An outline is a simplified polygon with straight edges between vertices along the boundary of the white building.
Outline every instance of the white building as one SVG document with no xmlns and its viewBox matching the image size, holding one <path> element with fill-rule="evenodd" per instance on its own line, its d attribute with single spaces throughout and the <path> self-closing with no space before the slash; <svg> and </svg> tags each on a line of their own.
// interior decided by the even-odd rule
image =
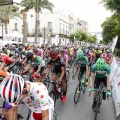
<svg viewBox="0 0 120 120">
<path fill-rule="evenodd" d="M 38 31 L 38 40 L 41 45 L 45 40 L 45 43 L 52 42 L 50 43 L 61 44 L 65 44 L 69 43 L 69 39 L 68 39 L 71 33 L 75 33 L 76 31 L 81 29 L 85 31 L 86 31 L 87 28 L 85 27 L 84 26 L 83 22 L 81 22 L 71 13 L 67 11 L 63 10 L 58 10 L 54 9 L 52 14 L 51 12 L 47 10 L 43 10 L 41 14 L 40 12 L 39 30 Z M 35 28 L 35 11 L 32 9 L 27 12 L 27 16 L 28 30 L 28 41 L 30 42 L 34 42 Z M 22 33 L 23 29 L 23 20 L 18 18 L 17 20 L 11 20 L 9 21 L 8 30 L 9 33 L 15 31 L 19 31 L 17 32 Z M 79 26 L 83 25 L 82 26 L 82 27 Z M 1 27 L 0 30 L 1 32 Z M 86 24 L 85 25 L 86 27 Z"/>
</svg>

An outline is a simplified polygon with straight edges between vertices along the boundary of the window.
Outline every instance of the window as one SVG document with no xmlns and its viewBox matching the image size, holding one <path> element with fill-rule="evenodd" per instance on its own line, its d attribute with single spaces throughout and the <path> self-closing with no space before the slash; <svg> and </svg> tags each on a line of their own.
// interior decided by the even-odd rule
<svg viewBox="0 0 120 120">
<path fill-rule="evenodd" d="M 52 29 L 52 22 L 48 22 L 48 27 L 51 33 Z"/>
<path fill-rule="evenodd" d="M 61 22 L 60 24 L 60 34 L 61 32 Z"/>
<path fill-rule="evenodd" d="M 67 25 L 66 27 L 66 35 L 67 33 Z"/>
<path fill-rule="evenodd" d="M 64 23 L 63 25 L 63 34 L 64 32 Z"/>
<path fill-rule="evenodd" d="M 17 31 L 17 23 L 15 23 L 14 26 L 15 31 Z"/>
</svg>

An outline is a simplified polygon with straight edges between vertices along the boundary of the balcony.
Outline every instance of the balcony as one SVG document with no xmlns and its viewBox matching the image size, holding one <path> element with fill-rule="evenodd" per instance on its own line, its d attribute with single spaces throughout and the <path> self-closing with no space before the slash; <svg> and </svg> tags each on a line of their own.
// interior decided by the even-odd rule
<svg viewBox="0 0 120 120">
<path fill-rule="evenodd" d="M 12 29 L 12 32 L 16 31 L 19 32 L 19 29 Z"/>
<path fill-rule="evenodd" d="M 60 29 L 59 32 L 59 34 L 68 35 L 68 31 L 64 30 L 65 29 Z"/>
</svg>

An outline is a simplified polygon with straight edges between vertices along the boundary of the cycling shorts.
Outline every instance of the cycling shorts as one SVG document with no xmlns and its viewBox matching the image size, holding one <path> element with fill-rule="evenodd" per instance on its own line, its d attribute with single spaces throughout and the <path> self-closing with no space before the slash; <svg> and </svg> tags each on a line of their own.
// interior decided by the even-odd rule
<svg viewBox="0 0 120 120">
<path fill-rule="evenodd" d="M 86 67 L 80 67 L 80 71 L 79 74 L 81 78 L 86 71 Z"/>
<path fill-rule="evenodd" d="M 34 64 L 32 65 L 32 69 L 36 72 L 38 69 L 38 65 Z M 41 67 L 41 69 L 39 73 L 42 74 L 44 73 L 45 67 Z"/>
<path fill-rule="evenodd" d="M 58 75 L 60 73 L 61 75 L 61 70 L 60 72 L 57 66 L 54 66 L 52 70 L 52 75 Z M 63 77 L 63 80 L 66 80 L 66 70 Z"/>
<path fill-rule="evenodd" d="M 100 85 L 101 82 L 103 82 L 104 86 L 107 87 L 107 77 L 101 78 L 99 78 L 95 77 L 94 86 L 95 89 L 98 89 Z"/>
</svg>

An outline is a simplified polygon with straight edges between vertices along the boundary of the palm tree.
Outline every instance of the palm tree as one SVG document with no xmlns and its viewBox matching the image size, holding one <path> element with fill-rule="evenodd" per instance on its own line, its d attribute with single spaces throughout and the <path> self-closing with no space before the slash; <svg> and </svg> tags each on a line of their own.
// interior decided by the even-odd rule
<svg viewBox="0 0 120 120">
<path fill-rule="evenodd" d="M 23 37 L 23 42 L 24 46 L 26 42 L 27 44 L 27 37 L 28 29 L 27 16 L 27 11 L 29 10 L 23 9 L 22 8 L 21 12 L 23 20 L 23 31 L 22 29 Z"/>
<path fill-rule="evenodd" d="M 38 30 L 39 26 L 40 28 L 39 23 L 39 16 L 41 11 L 42 13 L 42 9 L 46 9 L 52 12 L 53 12 L 53 7 L 54 7 L 53 3 L 52 3 L 47 0 L 23 0 L 21 3 L 21 5 L 27 9 L 30 9 L 28 10 L 33 9 L 34 9 L 36 14 L 36 18 L 35 29 L 35 42 L 37 42 Z"/>
<path fill-rule="evenodd" d="M 5 31 L 6 35 L 8 32 L 7 25 L 9 24 L 9 20 L 12 19 L 22 18 L 21 17 L 19 11 L 18 13 L 16 7 L 12 5 L 7 5 L 5 6 L 1 6 L 0 9 L 0 21 L 1 19 L 5 26 Z"/>
</svg>

